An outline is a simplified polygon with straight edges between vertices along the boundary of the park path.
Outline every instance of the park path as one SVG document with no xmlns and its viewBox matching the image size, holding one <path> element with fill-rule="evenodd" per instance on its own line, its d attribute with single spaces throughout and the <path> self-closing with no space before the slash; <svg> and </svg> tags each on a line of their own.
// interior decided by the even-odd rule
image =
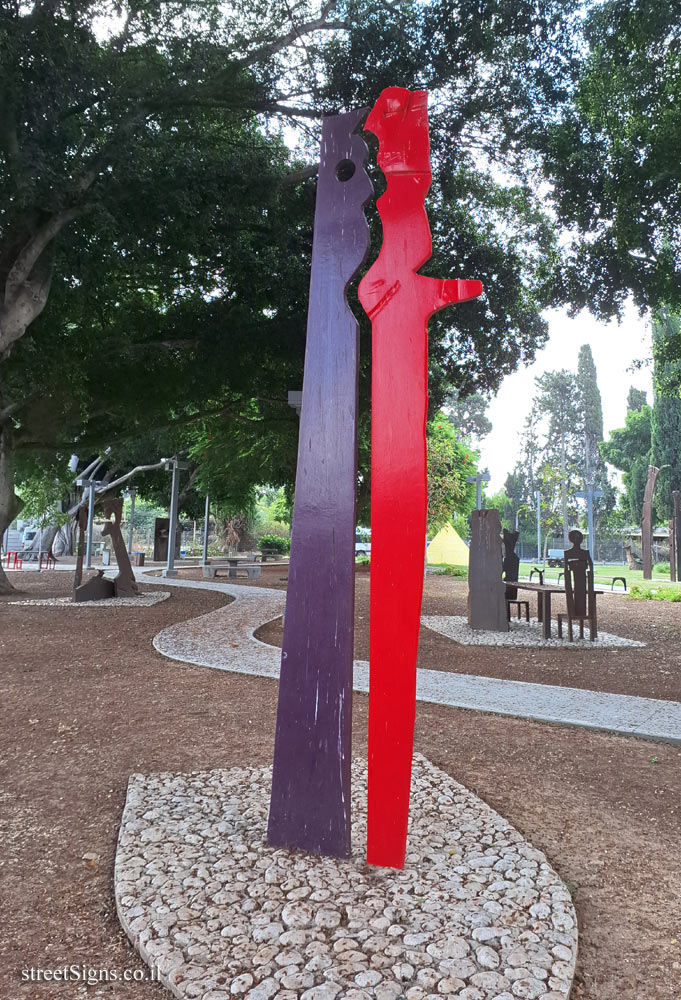
<svg viewBox="0 0 681 1000">
<path fill-rule="evenodd" d="M 559 724 L 577 726 L 681 744 L 681 703 L 663 700 L 444 672 L 419 668 L 417 678 L 417 699 L 426 702 Z M 252 635 L 262 625 L 282 615 L 286 598 L 286 591 L 216 582 L 163 578 L 163 586 L 175 586 L 216 591 L 234 597 L 232 603 L 200 617 L 164 628 L 153 640 L 154 647 L 165 657 L 200 666 L 278 679 L 281 654 L 280 649 L 261 642 Z M 354 690 L 368 692 L 369 666 L 367 661 L 356 660 L 354 664 Z M 135 576 L 140 582 L 158 584 L 160 580 L 138 569 Z"/>
</svg>

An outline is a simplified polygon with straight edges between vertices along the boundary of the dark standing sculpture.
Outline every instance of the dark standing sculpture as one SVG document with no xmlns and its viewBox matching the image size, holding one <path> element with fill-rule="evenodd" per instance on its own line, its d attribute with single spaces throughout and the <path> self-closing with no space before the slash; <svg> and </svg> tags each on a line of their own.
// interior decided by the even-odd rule
<svg viewBox="0 0 681 1000">
<path fill-rule="evenodd" d="M 358 324 L 346 301 L 347 288 L 365 259 L 369 245 L 369 231 L 362 209 L 373 191 L 364 167 L 368 150 L 361 136 L 352 134 L 367 114 L 365 108 L 323 120 L 314 230 L 307 337 L 287 602 L 282 652 L 268 836 L 270 845 L 292 847 L 339 857 L 350 856 L 350 787 L 354 614 L 354 564 L 358 353 Z"/>
<path fill-rule="evenodd" d="M 558 637 L 562 638 L 562 619 L 567 619 L 569 641 L 573 641 L 573 622 L 578 620 L 580 638 L 584 638 L 584 622 L 588 620 L 590 628 L 590 640 L 594 641 L 597 637 L 596 595 L 594 587 L 593 563 L 589 551 L 581 548 L 583 535 L 581 531 L 574 529 L 569 532 L 569 539 L 572 543 L 572 547 L 564 552 L 564 572 L 567 612 L 557 614 Z"/>
<path fill-rule="evenodd" d="M 509 630 L 505 597 L 505 587 L 501 578 L 502 562 L 501 539 L 501 526 L 498 512 L 494 509 L 474 510 L 471 516 L 471 531 L 468 582 L 469 580 L 468 619 L 470 627 L 475 629 L 504 632 Z"/>
<path fill-rule="evenodd" d="M 643 579 L 648 580 L 652 579 L 652 556 L 653 534 L 652 511 L 652 501 L 656 483 L 660 469 L 654 466 L 649 466 L 644 495 L 641 524 L 642 546 Z"/>
<path fill-rule="evenodd" d="M 505 600 L 517 601 L 518 587 L 508 586 L 509 582 L 518 581 L 519 567 L 520 560 L 515 550 L 519 535 L 518 531 L 511 532 L 503 528 L 503 548 L 504 552 L 503 567 L 503 577 L 507 585 L 505 589 Z"/>
</svg>

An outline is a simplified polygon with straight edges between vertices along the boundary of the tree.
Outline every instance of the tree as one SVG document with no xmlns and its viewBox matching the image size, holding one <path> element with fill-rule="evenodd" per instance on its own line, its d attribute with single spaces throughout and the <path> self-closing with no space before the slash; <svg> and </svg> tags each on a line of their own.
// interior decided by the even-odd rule
<svg viewBox="0 0 681 1000">
<path fill-rule="evenodd" d="M 467 515 L 475 508 L 475 485 L 467 482 L 467 477 L 476 474 L 477 454 L 465 443 L 461 441 L 445 415 L 441 412 L 427 427 L 428 503 L 428 531 L 437 531 L 456 514 Z"/>
<path fill-rule="evenodd" d="M 625 503 L 628 516 L 633 524 L 640 524 L 644 492 L 648 468 L 650 461 L 652 408 L 644 404 L 639 409 L 626 412 L 625 427 L 613 430 L 608 440 L 600 444 L 601 453 L 606 462 L 623 471 L 623 483 L 625 490 Z"/>
<path fill-rule="evenodd" d="M 471 440 L 480 440 L 489 434 L 492 429 L 492 424 L 485 414 L 488 404 L 487 400 L 478 392 L 463 398 L 456 388 L 447 398 L 444 410 L 449 421 L 459 434 L 460 438 L 467 438 Z"/>
<path fill-rule="evenodd" d="M 651 463 L 660 469 L 653 502 L 655 515 L 660 522 L 667 522 L 673 515 L 672 492 L 681 490 L 681 396 L 678 389 L 670 394 L 665 390 L 669 383 L 668 362 L 664 361 L 669 342 L 679 337 L 681 329 L 681 319 L 665 310 L 661 310 L 653 319 L 654 395 L 651 424 Z"/>
<path fill-rule="evenodd" d="M 640 410 L 643 406 L 647 405 L 647 396 L 646 392 L 631 386 L 627 398 L 627 411 L 633 411 Z"/>
<path fill-rule="evenodd" d="M 603 465 L 598 446 L 599 442 L 603 440 L 603 418 L 601 397 L 597 381 L 597 374 L 590 346 L 586 343 L 580 348 L 578 360 L 577 382 L 584 438 L 584 460 L 583 475 L 585 484 L 600 485 L 605 471 Z"/>
<path fill-rule="evenodd" d="M 583 31 L 583 42 L 572 99 L 563 104 L 553 123 L 545 130 L 536 132 L 535 145 L 543 157 L 544 176 L 550 180 L 552 199 L 560 224 L 573 228 L 574 237 L 568 251 L 560 282 L 575 312 L 584 307 L 605 318 L 619 313 L 630 292 L 641 309 L 666 306 L 681 310 L 681 194 L 677 151 L 681 145 L 679 49 L 681 42 L 681 21 L 678 3 L 661 0 L 607 0 L 588 9 Z"/>
<path fill-rule="evenodd" d="M 579 389 L 574 374 L 565 369 L 546 373 L 534 379 L 537 389 L 536 406 L 539 413 L 547 419 L 546 438 L 542 453 L 542 481 L 548 481 L 547 467 L 551 466 L 560 472 L 560 492 L 564 547 L 568 547 L 569 518 L 568 495 L 575 491 L 570 488 L 575 479 L 581 450 L 580 429 L 581 421 L 578 406 Z M 556 484 L 551 478 L 551 492 Z"/>
<path fill-rule="evenodd" d="M 222 4 L 215 0 L 184 4 L 151 0 L 133 3 L 38 1 L 6 6 L 0 25 L 3 75 L 0 108 L 0 533 L 16 514 L 15 445 L 53 455 L 65 454 L 77 439 L 83 448 L 98 448 L 120 438 L 119 454 L 136 448 L 158 429 L 175 438 L 226 411 L 236 423 L 282 420 L 283 400 L 272 391 L 301 365 L 305 294 L 299 284 L 309 259 L 314 164 L 294 162 L 279 136 L 281 120 L 310 131 L 309 152 L 321 113 L 372 101 L 386 82 L 439 89 L 441 99 L 431 121 L 436 177 L 432 198 L 435 271 L 482 278 L 488 299 L 432 323 L 432 406 L 454 385 L 468 392 L 494 388 L 504 374 L 532 356 L 547 334 L 539 309 L 553 300 L 552 274 L 558 252 L 552 224 L 521 179 L 500 183 L 490 165 L 501 156 L 507 172 L 522 160 L 527 136 L 566 93 L 569 30 L 576 4 L 500 2 L 481 32 L 475 2 L 465 0 L 395 6 L 372 0 L 334 5 Z M 243 373 L 253 374 L 260 333 L 288 329 L 292 338 L 261 354 L 261 394 L 244 385 Z M 220 352 L 238 372 L 220 386 Z M 368 365 L 364 361 L 360 384 L 367 399 Z M 93 378 L 93 356 L 106 366 Z M 127 335 L 124 319 L 132 320 L 136 340 Z M 489 155 L 490 168 L 480 166 L 480 150 Z M 263 460 L 256 448 L 251 469 Z"/>
</svg>

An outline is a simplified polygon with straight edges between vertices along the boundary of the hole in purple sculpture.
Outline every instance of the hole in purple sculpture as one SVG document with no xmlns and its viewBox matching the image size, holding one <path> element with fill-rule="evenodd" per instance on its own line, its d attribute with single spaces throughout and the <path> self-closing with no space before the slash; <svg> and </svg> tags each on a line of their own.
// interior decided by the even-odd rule
<svg viewBox="0 0 681 1000">
<path fill-rule="evenodd" d="M 336 175 L 340 182 L 345 182 L 352 178 L 355 172 L 355 165 L 351 160 L 345 159 L 336 166 Z"/>
</svg>

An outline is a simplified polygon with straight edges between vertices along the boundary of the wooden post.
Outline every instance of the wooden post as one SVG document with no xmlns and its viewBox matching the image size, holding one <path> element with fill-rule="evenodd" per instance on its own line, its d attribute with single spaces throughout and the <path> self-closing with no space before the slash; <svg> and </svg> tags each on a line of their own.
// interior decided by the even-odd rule
<svg viewBox="0 0 681 1000">
<path fill-rule="evenodd" d="M 268 837 L 268 843 L 342 857 L 350 854 L 351 723 L 354 621 L 354 563 L 358 353 L 358 324 L 346 301 L 346 289 L 365 258 L 369 245 L 369 231 L 362 209 L 373 189 L 363 167 L 368 150 L 362 138 L 353 134 L 367 112 L 360 109 L 323 120 L 313 244 L 308 323 L 289 576 L 280 679 Z"/>
<path fill-rule="evenodd" d="M 652 552 L 653 536 L 652 503 L 654 490 L 660 469 L 649 465 L 647 479 L 645 488 L 641 522 L 642 546 L 643 579 L 648 580 L 652 579 Z"/>
<path fill-rule="evenodd" d="M 378 258 L 359 284 L 358 296 L 372 323 L 372 433 L 371 526 L 372 530 L 367 862 L 399 868 L 404 865 L 407 832 L 415 708 L 416 661 L 423 583 L 423 547 L 426 530 L 427 497 L 425 428 L 427 409 L 427 321 L 432 314 L 448 305 L 476 297 L 483 290 L 479 281 L 441 280 L 417 274 L 433 251 L 424 201 L 432 179 L 429 158 L 427 93 L 392 87 L 382 92 L 365 124 L 379 139 L 378 164 L 386 177 L 387 189 L 376 204 L 383 224 L 383 242 Z"/>
</svg>

